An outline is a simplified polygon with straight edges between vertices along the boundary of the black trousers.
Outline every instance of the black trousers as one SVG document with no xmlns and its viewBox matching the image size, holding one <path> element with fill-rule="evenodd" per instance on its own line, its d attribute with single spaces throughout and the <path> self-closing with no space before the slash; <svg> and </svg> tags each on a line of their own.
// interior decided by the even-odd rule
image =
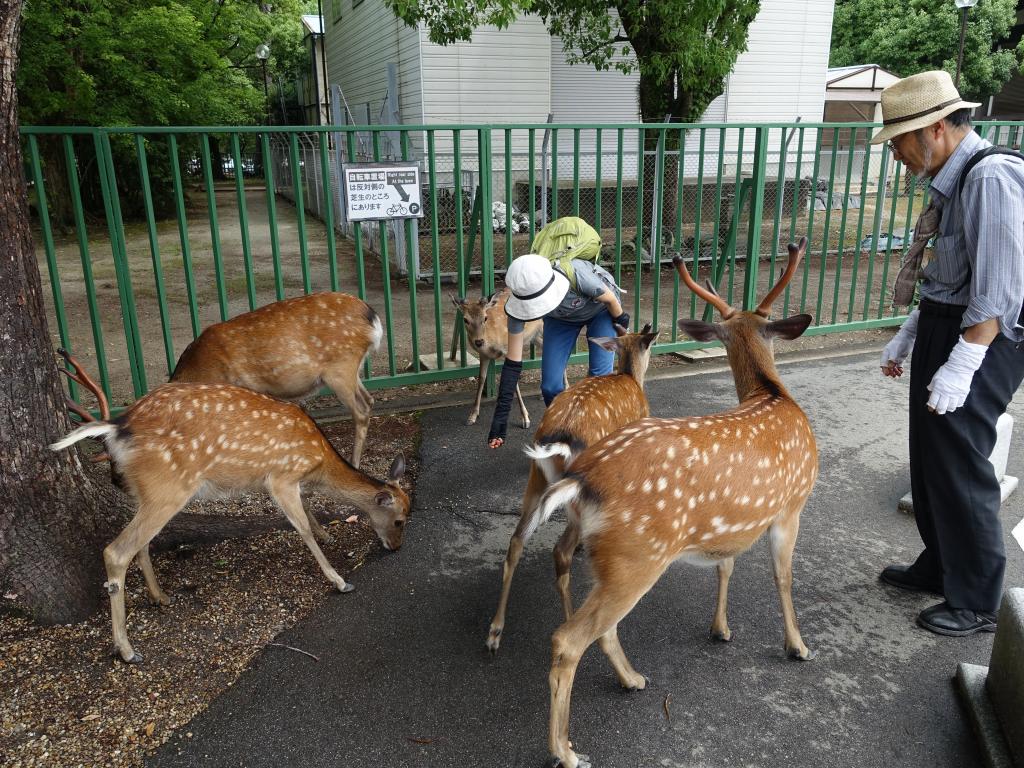
<svg viewBox="0 0 1024 768">
<path fill-rule="evenodd" d="M 1024 344 L 1015 343 L 1000 333 L 989 348 L 979 370 L 975 373 L 965 405 L 950 414 L 938 415 L 927 410 L 928 385 L 959 339 L 963 307 L 923 301 L 912 358 L 910 389 L 910 467 L 915 519 L 925 548 L 912 568 L 922 579 L 942 584 L 946 599 L 951 607 L 996 612 L 1001 598 L 1005 561 L 1002 526 L 999 519 L 1000 487 L 989 457 L 996 443 L 996 423 L 1024 378 Z"/>
</svg>

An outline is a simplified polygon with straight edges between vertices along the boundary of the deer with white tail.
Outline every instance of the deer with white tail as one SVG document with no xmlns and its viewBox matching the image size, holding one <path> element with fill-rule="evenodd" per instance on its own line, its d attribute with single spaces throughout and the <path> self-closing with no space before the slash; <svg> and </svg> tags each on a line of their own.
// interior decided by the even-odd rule
<svg viewBox="0 0 1024 768">
<path fill-rule="evenodd" d="M 731 638 L 726 612 L 728 583 L 735 559 L 768 531 L 776 585 L 783 611 L 785 649 L 794 658 L 805 660 L 814 657 L 800 636 L 791 594 L 792 558 L 802 511 L 818 472 L 816 443 L 808 419 L 781 382 L 774 361 L 772 338 L 796 339 L 813 320 L 805 314 L 769 321 L 771 306 L 795 272 L 806 247 L 806 238 L 789 247 L 789 262 L 783 275 L 754 311 L 736 311 L 709 286 L 705 291 L 691 277 L 681 259 L 674 260 L 678 273 L 688 288 L 720 311 L 721 323 L 681 320 L 678 327 L 698 341 L 720 340 L 725 345 L 740 403 L 735 408 L 709 416 L 669 419 L 645 418 L 613 433 L 583 451 L 572 463 L 567 477 L 552 485 L 540 500 L 540 518 L 545 520 L 559 507 L 566 504 L 570 520 L 580 529 L 594 575 L 594 586 L 582 606 L 553 634 L 550 691 L 549 747 L 553 765 L 577 768 L 590 762 L 573 751 L 569 738 L 570 697 L 576 668 L 585 650 L 597 639 L 625 689 L 640 690 L 648 682 L 628 662 L 617 637 L 617 626 L 674 561 L 718 566 L 718 599 L 710 633 L 723 642 Z"/>
<path fill-rule="evenodd" d="M 539 526 L 539 499 L 548 485 L 564 475 L 565 466 L 582 450 L 621 426 L 649 415 L 649 406 L 644 391 L 644 379 L 649 363 L 652 345 L 659 334 L 648 324 L 638 333 L 628 333 L 616 325 L 616 338 L 595 338 L 590 341 L 617 354 L 617 373 L 584 378 L 557 396 L 546 411 L 534 439 L 534 445 L 526 450 L 532 461 L 520 519 L 510 541 L 503 569 L 502 589 L 496 613 L 490 625 L 487 647 L 492 651 L 498 651 L 504 626 L 512 578 L 526 543 Z M 579 542 L 579 528 L 570 521 L 554 550 L 557 583 L 567 619 L 572 613 L 569 591 L 569 574 L 572 557 Z"/>
<path fill-rule="evenodd" d="M 137 500 L 137 512 L 127 526 L 103 552 L 116 653 L 126 662 L 135 663 L 142 660 L 127 638 L 124 576 L 133 558 L 143 573 L 149 594 L 156 604 L 169 604 L 169 598 L 159 586 L 149 556 L 149 543 L 191 499 L 265 488 L 309 548 L 327 579 L 342 593 L 354 589 L 333 569 L 314 539 L 329 540 L 328 534 L 305 508 L 301 496 L 302 489 L 316 489 L 365 513 L 386 550 L 397 550 L 402 543 L 411 502 L 398 483 L 406 468 L 402 455 L 395 458 L 387 481 L 378 481 L 355 468 L 338 453 L 310 417 L 299 406 L 235 386 L 169 383 L 154 389 L 113 420 L 87 423 L 49 447 L 60 451 L 88 437 L 102 438 L 122 486 Z"/>
<path fill-rule="evenodd" d="M 352 464 L 358 468 L 369 424 L 373 398 L 360 380 L 359 371 L 369 354 L 379 348 L 382 335 L 381 321 L 373 309 L 356 297 L 338 292 L 323 292 L 279 301 L 208 327 L 182 353 L 171 376 L 171 382 L 231 384 L 287 400 L 301 400 L 314 394 L 325 384 L 352 413 L 355 429 Z"/>
</svg>

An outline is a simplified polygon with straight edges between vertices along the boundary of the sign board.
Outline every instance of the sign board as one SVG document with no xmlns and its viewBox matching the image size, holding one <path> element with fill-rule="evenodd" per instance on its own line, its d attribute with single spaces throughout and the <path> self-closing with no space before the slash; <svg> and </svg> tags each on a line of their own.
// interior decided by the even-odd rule
<svg viewBox="0 0 1024 768">
<path fill-rule="evenodd" d="M 351 163 L 343 166 L 347 221 L 372 221 L 423 217 L 419 166 L 414 164 L 364 163 Z"/>
</svg>

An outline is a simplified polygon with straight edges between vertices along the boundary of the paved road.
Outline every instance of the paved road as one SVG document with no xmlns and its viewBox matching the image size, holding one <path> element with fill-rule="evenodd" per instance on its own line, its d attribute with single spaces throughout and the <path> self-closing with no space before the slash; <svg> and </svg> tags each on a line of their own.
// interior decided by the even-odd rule
<svg viewBox="0 0 1024 768">
<path fill-rule="evenodd" d="M 707 638 L 715 599 L 715 570 L 674 566 L 620 626 L 621 642 L 634 665 L 652 680 L 644 692 L 622 693 L 596 644 L 585 656 L 575 679 L 570 738 L 602 768 L 701 768 L 713 766 L 840 768 L 923 766 L 975 768 L 982 760 L 951 681 L 957 661 L 988 664 L 992 636 L 942 639 L 914 627 L 914 617 L 931 599 L 881 586 L 875 579 L 883 564 L 913 558 L 919 545 L 913 520 L 895 510 L 906 487 L 906 381 L 882 381 L 873 352 L 844 357 L 780 362 L 782 377 L 812 419 L 821 453 L 821 474 L 804 514 L 794 563 L 794 598 L 804 639 L 819 655 L 810 663 L 789 662 L 782 649 L 782 623 L 765 541 L 738 560 L 730 591 L 731 644 L 713 644 Z M 493 454 L 483 450 L 486 426 L 462 427 L 466 407 L 432 410 L 423 416 L 422 466 L 415 498 L 415 516 L 402 551 L 377 558 L 354 575 L 355 593 L 331 596 L 319 611 L 278 639 L 318 655 L 322 661 L 270 647 L 233 686 L 189 726 L 193 739 L 179 735 L 150 760 L 152 766 L 506 767 L 543 765 L 546 756 L 549 639 L 560 618 L 549 553 L 561 527 L 553 522 L 537 533 L 517 572 L 502 649 L 491 658 L 483 644 L 498 591 L 501 560 L 517 515 L 528 464 L 519 450 L 528 434 L 514 429 L 509 447 Z M 654 415 L 702 414 L 727 407 L 736 401 L 731 377 L 722 371 L 649 382 Z M 1024 586 L 1024 555 L 1008 532 L 1024 513 L 1024 494 L 1018 492 L 1004 504 L 1009 586 Z M 573 570 L 577 604 L 586 593 L 585 555 Z M 1009 474 L 1024 472 L 1020 451 L 1011 452 Z M 1020 424 L 1024 399 L 1010 407 Z M 529 403 L 535 415 L 543 408 L 536 397 Z"/>
</svg>

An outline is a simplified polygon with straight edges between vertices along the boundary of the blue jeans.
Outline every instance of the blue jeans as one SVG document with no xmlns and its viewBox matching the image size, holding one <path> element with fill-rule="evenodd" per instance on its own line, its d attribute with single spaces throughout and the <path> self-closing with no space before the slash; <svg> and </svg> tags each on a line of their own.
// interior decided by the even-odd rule
<svg viewBox="0 0 1024 768">
<path fill-rule="evenodd" d="M 583 323 L 573 323 L 551 317 L 544 317 L 543 340 L 542 373 L 541 389 L 545 405 L 549 405 L 555 397 L 564 389 L 563 378 L 567 363 L 582 328 L 587 327 L 587 339 L 616 336 L 611 318 L 607 310 L 602 310 L 598 315 Z M 610 374 L 613 369 L 614 354 L 593 343 L 589 343 L 589 376 Z"/>
</svg>

